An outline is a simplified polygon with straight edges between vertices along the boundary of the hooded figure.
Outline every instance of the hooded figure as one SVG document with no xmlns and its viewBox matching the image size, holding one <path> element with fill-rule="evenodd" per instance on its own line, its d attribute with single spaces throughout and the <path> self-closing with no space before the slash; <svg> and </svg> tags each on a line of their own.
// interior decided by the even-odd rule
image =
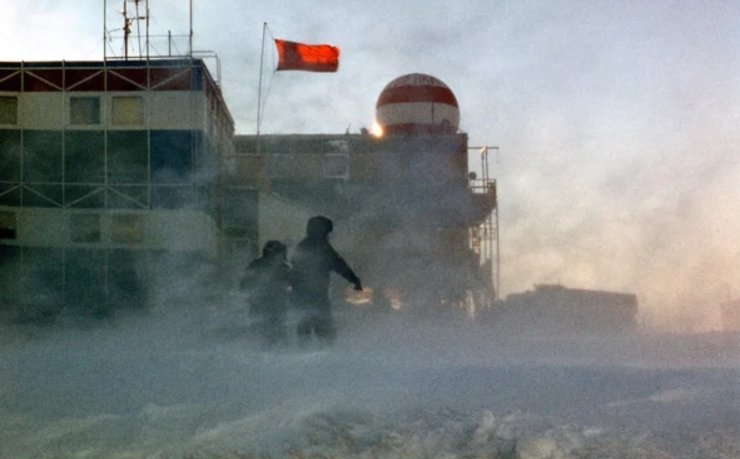
<svg viewBox="0 0 740 459">
<path fill-rule="evenodd" d="M 316 216 L 309 219 L 306 230 L 307 236 L 296 246 L 292 259 L 293 268 L 291 277 L 294 296 L 298 307 L 304 313 L 297 327 L 297 333 L 300 339 L 308 340 L 313 332 L 320 340 L 330 343 L 334 341 L 336 332 L 331 311 L 331 305 L 329 297 L 330 273 L 335 272 L 354 285 L 355 290 L 362 291 L 362 285 L 360 280 L 344 260 L 329 243 L 328 236 L 333 229 L 333 224 L 331 220 L 322 216 Z"/>
<path fill-rule="evenodd" d="M 289 266 L 287 262 L 287 247 L 279 241 L 268 241 L 263 248 L 262 256 L 249 264 L 241 281 L 240 288 L 249 292 L 249 314 L 262 340 L 267 344 L 276 344 L 286 339 L 286 320 L 288 304 L 289 280 Z"/>
</svg>

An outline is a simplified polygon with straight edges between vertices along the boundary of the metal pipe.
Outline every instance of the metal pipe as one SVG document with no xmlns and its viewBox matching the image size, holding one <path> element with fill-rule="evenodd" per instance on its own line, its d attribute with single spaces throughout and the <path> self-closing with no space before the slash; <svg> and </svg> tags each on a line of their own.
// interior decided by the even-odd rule
<svg viewBox="0 0 740 459">
<path fill-rule="evenodd" d="M 189 3 L 189 53 L 192 59 L 193 45 L 193 0 L 190 0 Z"/>
<path fill-rule="evenodd" d="M 259 72 L 258 95 L 257 112 L 257 124 L 256 128 L 257 142 L 259 147 L 260 121 L 261 123 L 261 100 L 262 84 L 263 64 L 264 48 L 265 38 L 267 26 L 267 22 L 263 22 L 263 27 L 261 49 L 260 61 Z"/>
</svg>

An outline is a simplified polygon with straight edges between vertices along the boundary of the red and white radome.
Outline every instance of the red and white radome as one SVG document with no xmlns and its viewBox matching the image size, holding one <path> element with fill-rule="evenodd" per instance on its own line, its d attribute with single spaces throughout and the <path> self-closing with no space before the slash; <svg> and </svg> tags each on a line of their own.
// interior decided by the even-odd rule
<svg viewBox="0 0 740 459">
<path fill-rule="evenodd" d="M 458 103 L 454 94 L 447 85 L 440 80 L 432 76 L 418 73 L 412 73 L 397 78 L 392 81 L 384 88 L 379 97 L 376 106 L 376 120 L 385 133 L 418 134 L 455 134 L 459 126 L 460 113 Z"/>
</svg>

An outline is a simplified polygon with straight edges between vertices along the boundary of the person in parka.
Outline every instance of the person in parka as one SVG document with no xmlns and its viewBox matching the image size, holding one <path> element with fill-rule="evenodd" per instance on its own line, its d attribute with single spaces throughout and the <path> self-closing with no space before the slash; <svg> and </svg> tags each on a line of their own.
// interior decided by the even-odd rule
<svg viewBox="0 0 740 459">
<path fill-rule="evenodd" d="M 268 345 L 274 345 L 285 341 L 287 337 L 287 328 L 286 323 L 290 285 L 289 281 L 290 269 L 287 259 L 287 249 L 286 245 L 278 241 L 271 240 L 266 243 L 263 249 L 261 257 L 254 260 L 247 267 L 240 283 L 240 289 L 248 293 L 249 316 L 261 340 Z"/>
<path fill-rule="evenodd" d="M 362 291 L 362 285 L 359 278 L 328 241 L 328 235 L 333 229 L 333 223 L 328 217 L 316 216 L 309 219 L 306 228 L 306 237 L 295 247 L 292 257 L 291 283 L 295 302 L 302 315 L 296 331 L 300 341 L 308 341 L 313 333 L 320 340 L 328 344 L 333 343 L 336 336 L 336 331 L 332 314 L 329 294 L 330 276 L 331 272 L 337 273 L 354 285 L 355 290 Z"/>
</svg>

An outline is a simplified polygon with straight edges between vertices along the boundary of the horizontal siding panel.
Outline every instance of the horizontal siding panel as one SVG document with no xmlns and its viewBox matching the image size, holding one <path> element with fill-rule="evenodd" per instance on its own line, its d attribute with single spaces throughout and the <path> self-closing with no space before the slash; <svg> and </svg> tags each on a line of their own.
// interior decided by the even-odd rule
<svg viewBox="0 0 740 459">
<path fill-rule="evenodd" d="M 26 129 L 47 130 L 58 130 L 63 128 L 65 116 L 64 103 L 64 95 L 60 92 L 40 92 L 36 93 L 26 93 L 19 95 L 18 100 L 19 120 L 20 128 Z"/>
<path fill-rule="evenodd" d="M 149 93 L 149 99 L 150 127 L 155 130 L 172 129 L 186 129 L 201 130 L 205 129 L 206 109 L 207 103 L 204 94 L 188 91 L 174 91 L 170 92 L 155 92 Z"/>
<path fill-rule="evenodd" d="M 96 93 L 92 92 L 44 92 L 22 93 L 18 95 L 19 128 L 33 130 L 60 130 L 64 127 L 78 129 L 102 129 L 106 127 L 110 130 L 207 130 L 206 122 L 209 118 L 206 111 L 209 107 L 204 94 L 190 91 L 153 92 L 147 93 L 143 91 L 139 93 L 121 92 Z M 114 126 L 111 122 L 112 98 L 119 96 L 142 96 L 144 105 L 144 123 L 139 126 Z M 87 126 L 69 125 L 69 98 L 74 97 L 91 97 L 100 96 L 101 116 L 101 124 Z"/>
<path fill-rule="evenodd" d="M 25 209 L 23 213 L 18 213 L 17 230 L 17 242 L 26 246 L 62 248 L 66 247 L 113 248 L 120 247 L 140 250 L 151 249 L 160 249 L 182 251 L 198 251 L 214 256 L 217 246 L 217 235 L 215 221 L 205 213 L 187 209 L 170 210 L 166 209 L 151 211 L 106 211 L 47 209 Z M 74 221 L 82 215 L 100 217 L 100 233 L 96 243 L 74 242 L 80 237 L 76 233 Z M 121 224 L 116 218 L 122 215 L 140 216 L 138 227 L 139 234 L 135 244 L 117 242 L 116 231 Z"/>
</svg>

